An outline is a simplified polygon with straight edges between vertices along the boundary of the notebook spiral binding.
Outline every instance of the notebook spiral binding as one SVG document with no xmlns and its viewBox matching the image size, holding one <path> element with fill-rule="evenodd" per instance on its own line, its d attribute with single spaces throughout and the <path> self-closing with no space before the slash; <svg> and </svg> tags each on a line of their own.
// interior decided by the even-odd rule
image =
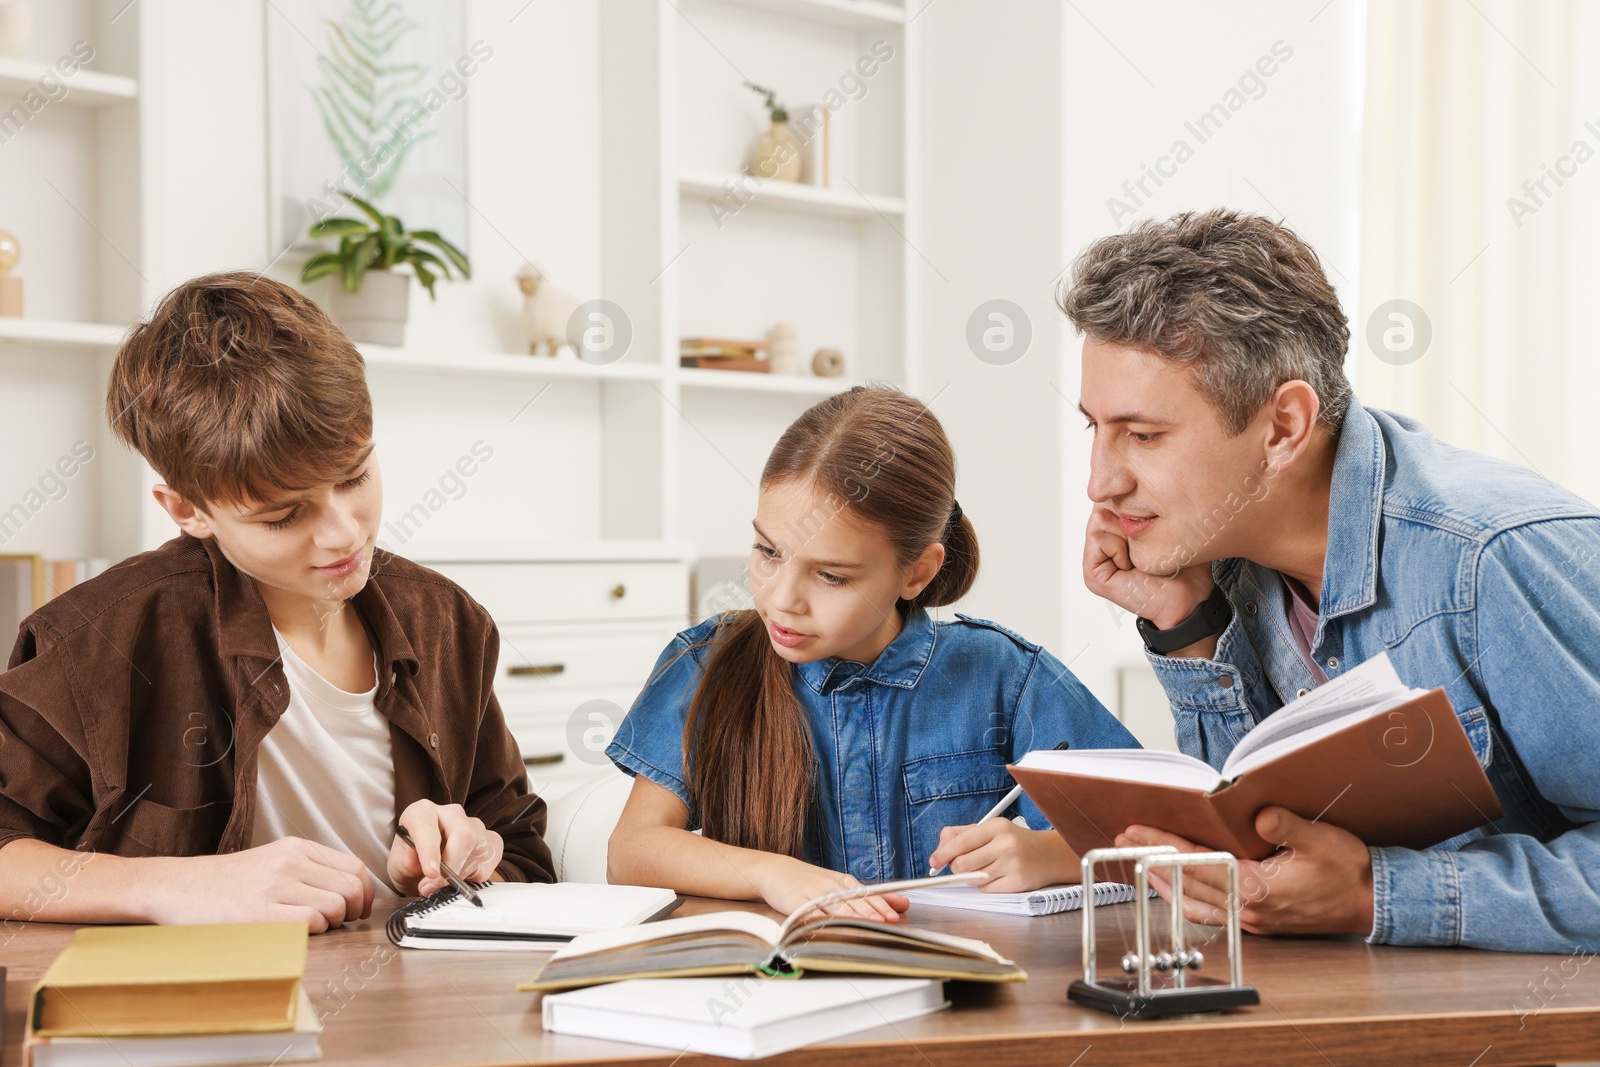
<svg viewBox="0 0 1600 1067">
<path fill-rule="evenodd" d="M 1048 913 L 1062 910 L 1070 905 L 1082 903 L 1082 886 L 1070 886 L 1036 892 L 1030 896 L 1030 904 L 1044 904 Z M 1096 907 L 1122 902 L 1132 898 L 1133 887 L 1120 883 L 1110 882 L 1100 882 L 1093 885 L 1093 902 Z"/>
<path fill-rule="evenodd" d="M 407 933 L 407 922 L 412 918 L 434 910 L 448 904 L 459 895 L 453 886 L 448 885 L 429 896 L 412 901 L 395 910 L 388 918 L 385 925 L 386 934 L 392 943 L 398 946 Z M 490 882 L 469 882 L 474 890 L 483 890 Z"/>
</svg>

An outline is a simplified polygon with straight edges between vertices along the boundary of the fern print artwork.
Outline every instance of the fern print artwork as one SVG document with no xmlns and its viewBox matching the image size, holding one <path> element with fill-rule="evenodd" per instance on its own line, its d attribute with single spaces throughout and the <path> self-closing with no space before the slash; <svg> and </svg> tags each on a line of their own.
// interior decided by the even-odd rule
<svg viewBox="0 0 1600 1067">
<path fill-rule="evenodd" d="M 348 14 L 342 21 L 328 20 L 325 44 L 317 61 L 324 79 L 309 89 L 333 148 L 352 173 L 362 181 L 366 200 L 383 200 L 414 146 L 435 134 L 433 130 L 414 131 L 406 120 L 423 106 L 415 91 L 426 79 L 427 69 L 422 63 L 395 61 L 401 40 L 420 31 L 422 25 L 405 17 L 398 3 L 388 0 L 350 0 Z"/>
<path fill-rule="evenodd" d="M 464 43 L 462 0 L 274 0 L 267 7 L 272 218 L 277 247 L 304 246 L 309 227 L 346 211 L 352 194 L 422 231 L 434 231 L 463 248 L 467 239 L 466 116 L 475 74 L 492 59 L 493 49 L 484 42 Z"/>
</svg>

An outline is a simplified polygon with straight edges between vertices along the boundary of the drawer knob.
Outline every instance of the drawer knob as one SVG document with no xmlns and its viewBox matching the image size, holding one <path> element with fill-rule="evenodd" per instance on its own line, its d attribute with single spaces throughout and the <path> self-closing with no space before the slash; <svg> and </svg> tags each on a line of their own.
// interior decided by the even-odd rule
<svg viewBox="0 0 1600 1067">
<path fill-rule="evenodd" d="M 619 600 L 625 597 L 626 593 L 626 588 L 624 584 L 619 583 L 613 587 L 610 593 L 612 599 Z"/>
<path fill-rule="evenodd" d="M 565 758 L 565 753 L 558 752 L 556 753 L 523 757 L 526 766 L 546 766 L 562 763 Z"/>
<path fill-rule="evenodd" d="M 552 664 L 527 664 L 510 666 L 507 670 L 508 675 L 512 677 L 547 676 L 557 675 L 564 672 L 565 666 L 562 662 Z"/>
</svg>

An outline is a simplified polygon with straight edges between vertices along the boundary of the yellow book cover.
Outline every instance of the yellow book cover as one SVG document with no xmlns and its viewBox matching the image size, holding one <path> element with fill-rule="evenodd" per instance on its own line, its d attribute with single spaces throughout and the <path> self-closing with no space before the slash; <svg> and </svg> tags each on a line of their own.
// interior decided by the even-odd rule
<svg viewBox="0 0 1600 1067">
<path fill-rule="evenodd" d="M 34 1036 L 80 1036 L 143 1035 L 290 1030 L 295 1024 L 296 1006 L 307 955 L 308 929 L 302 922 L 172 926 L 87 927 L 79 930 L 35 987 L 28 1023 Z"/>
</svg>

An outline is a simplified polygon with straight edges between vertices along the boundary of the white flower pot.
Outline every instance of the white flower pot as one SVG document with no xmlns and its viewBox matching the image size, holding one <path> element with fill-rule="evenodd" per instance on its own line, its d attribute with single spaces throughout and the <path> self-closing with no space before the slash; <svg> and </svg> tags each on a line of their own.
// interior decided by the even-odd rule
<svg viewBox="0 0 1600 1067">
<path fill-rule="evenodd" d="M 397 347 L 403 346 L 411 281 L 411 275 L 385 270 L 368 270 L 363 276 L 360 288 L 354 295 L 345 291 L 336 274 L 333 279 L 333 293 L 328 311 L 352 342 L 378 344 Z"/>
</svg>

